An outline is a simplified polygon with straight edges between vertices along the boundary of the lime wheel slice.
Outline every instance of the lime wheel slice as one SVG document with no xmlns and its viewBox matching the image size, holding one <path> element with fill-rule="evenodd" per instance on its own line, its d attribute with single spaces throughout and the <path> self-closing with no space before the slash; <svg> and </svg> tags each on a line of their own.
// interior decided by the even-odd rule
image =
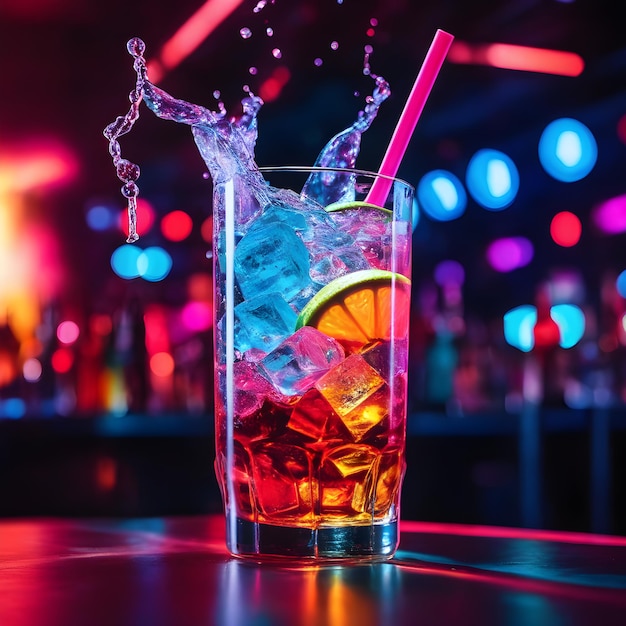
<svg viewBox="0 0 626 626">
<path fill-rule="evenodd" d="M 296 329 L 305 326 L 313 326 L 321 332 L 339 341 L 349 353 L 359 352 L 364 346 L 377 341 L 387 341 L 398 338 L 406 339 L 410 314 L 410 280 L 403 275 L 383 270 L 369 269 L 354 272 L 340 277 L 330 282 L 314 295 L 301 311 L 296 323 Z"/>
<path fill-rule="evenodd" d="M 349 201 L 345 202 L 335 202 L 325 207 L 325 211 L 332 213 L 340 211 L 366 209 L 379 211 L 387 215 L 389 219 L 392 217 L 393 213 L 390 209 L 387 209 L 374 204 L 363 201 Z"/>
</svg>

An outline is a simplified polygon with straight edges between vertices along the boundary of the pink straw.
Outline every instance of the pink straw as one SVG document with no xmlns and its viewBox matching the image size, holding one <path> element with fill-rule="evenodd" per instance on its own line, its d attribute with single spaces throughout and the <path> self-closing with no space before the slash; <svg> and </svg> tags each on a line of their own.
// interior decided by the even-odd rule
<svg viewBox="0 0 626 626">
<path fill-rule="evenodd" d="M 379 169 L 379 174 L 389 177 L 395 177 L 416 125 L 452 42 L 454 38 L 451 34 L 438 29 L 433 40 L 397 124 Z M 392 185 L 392 180 L 381 176 L 376 178 L 366 199 L 368 203 L 383 206 Z"/>
</svg>

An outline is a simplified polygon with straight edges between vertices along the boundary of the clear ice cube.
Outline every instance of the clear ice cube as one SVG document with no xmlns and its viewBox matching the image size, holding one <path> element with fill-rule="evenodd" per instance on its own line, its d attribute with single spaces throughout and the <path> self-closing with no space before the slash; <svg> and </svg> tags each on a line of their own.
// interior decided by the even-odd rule
<svg viewBox="0 0 626 626">
<path fill-rule="evenodd" d="M 302 241 L 288 225 L 277 222 L 264 227 L 250 231 L 241 239 L 235 249 L 234 258 L 234 270 L 240 290 L 245 299 L 277 292 L 287 301 L 307 287 L 311 281 L 309 275 L 309 254 Z"/>
<path fill-rule="evenodd" d="M 253 348 L 261 350 L 267 353 L 274 349 L 288 336 L 292 333 L 295 327 L 297 316 L 293 310 L 277 292 L 253 297 L 234 307 L 234 345 L 236 350 L 245 352 Z"/>
<path fill-rule="evenodd" d="M 286 395 L 293 396 L 303 395 L 308 389 L 312 388 L 316 381 L 333 367 L 342 361 L 344 357 L 344 350 L 338 342 L 311 327 L 306 326 L 299 329 L 265 357 L 259 364 L 268 378 L 280 392 Z"/>
</svg>

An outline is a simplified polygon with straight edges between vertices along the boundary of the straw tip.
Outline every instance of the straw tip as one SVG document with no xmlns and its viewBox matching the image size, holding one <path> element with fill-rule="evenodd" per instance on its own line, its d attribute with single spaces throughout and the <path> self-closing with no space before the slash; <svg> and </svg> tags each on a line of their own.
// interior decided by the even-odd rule
<svg viewBox="0 0 626 626">
<path fill-rule="evenodd" d="M 454 39 L 454 35 L 442 29 L 437 29 L 436 34 L 437 37 L 441 37 L 447 39 L 451 41 Z"/>
</svg>

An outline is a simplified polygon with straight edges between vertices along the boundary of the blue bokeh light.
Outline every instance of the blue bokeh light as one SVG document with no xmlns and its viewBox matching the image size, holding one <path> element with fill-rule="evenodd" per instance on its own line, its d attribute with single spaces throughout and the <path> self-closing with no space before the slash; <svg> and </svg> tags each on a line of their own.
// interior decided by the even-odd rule
<svg viewBox="0 0 626 626">
<path fill-rule="evenodd" d="M 166 250 L 159 246 L 153 246 L 147 248 L 141 252 L 137 259 L 136 265 L 139 275 L 148 282 L 157 282 L 163 280 L 169 273 L 172 267 L 172 258 Z"/>
<path fill-rule="evenodd" d="M 626 269 L 618 275 L 616 282 L 616 288 L 618 292 L 621 297 L 626 298 Z"/>
<path fill-rule="evenodd" d="M 560 332 L 560 338 L 559 345 L 563 348 L 570 348 L 577 344 L 583 336 L 585 329 L 585 317 L 583 312 L 578 306 L 571 304 L 558 304 L 551 307 L 550 312 L 550 316 L 558 325 Z"/>
<path fill-rule="evenodd" d="M 104 205 L 94 205 L 88 209 L 85 217 L 87 224 L 92 230 L 99 231 L 105 231 L 113 228 L 117 226 L 119 222 L 119 213 Z"/>
<path fill-rule="evenodd" d="M 412 231 L 414 232 L 419 222 L 420 216 L 420 212 L 419 205 L 417 200 L 414 196 L 412 203 L 412 211 L 411 215 L 412 223 Z"/>
<path fill-rule="evenodd" d="M 531 305 L 521 305 L 506 312 L 503 317 L 504 337 L 508 344 L 524 352 L 530 352 L 534 346 L 534 338 L 533 331 L 537 321 L 537 311 L 535 306 Z"/>
<path fill-rule="evenodd" d="M 129 244 L 123 244 L 112 253 L 110 261 L 113 271 L 120 277 L 127 280 L 133 279 L 140 276 L 140 272 L 138 268 L 138 260 L 143 251 L 138 246 Z"/>
<path fill-rule="evenodd" d="M 433 219 L 439 221 L 450 221 L 459 217 L 464 213 L 467 203 L 467 194 L 460 180 L 453 174 L 444 170 L 433 170 L 423 176 L 417 187 L 417 196 L 422 210 Z"/>
<path fill-rule="evenodd" d="M 597 145 L 594 135 L 586 126 L 577 120 L 569 118 L 560 118 L 550 123 L 544 130 L 540 138 L 538 147 L 539 159 L 546 172 L 554 178 L 564 182 L 573 182 L 583 179 L 593 168 L 597 160 Z"/>
<path fill-rule="evenodd" d="M 476 202 L 488 210 L 503 210 L 512 204 L 519 190 L 519 175 L 516 165 L 509 156 L 499 151 L 491 149 L 483 149 L 476 152 L 469 162 L 466 173 L 466 183 L 468 190 Z"/>
<path fill-rule="evenodd" d="M 21 419 L 26 413 L 26 403 L 22 398 L 12 397 L 2 401 L 0 399 L 0 416 L 12 419 Z"/>
</svg>

